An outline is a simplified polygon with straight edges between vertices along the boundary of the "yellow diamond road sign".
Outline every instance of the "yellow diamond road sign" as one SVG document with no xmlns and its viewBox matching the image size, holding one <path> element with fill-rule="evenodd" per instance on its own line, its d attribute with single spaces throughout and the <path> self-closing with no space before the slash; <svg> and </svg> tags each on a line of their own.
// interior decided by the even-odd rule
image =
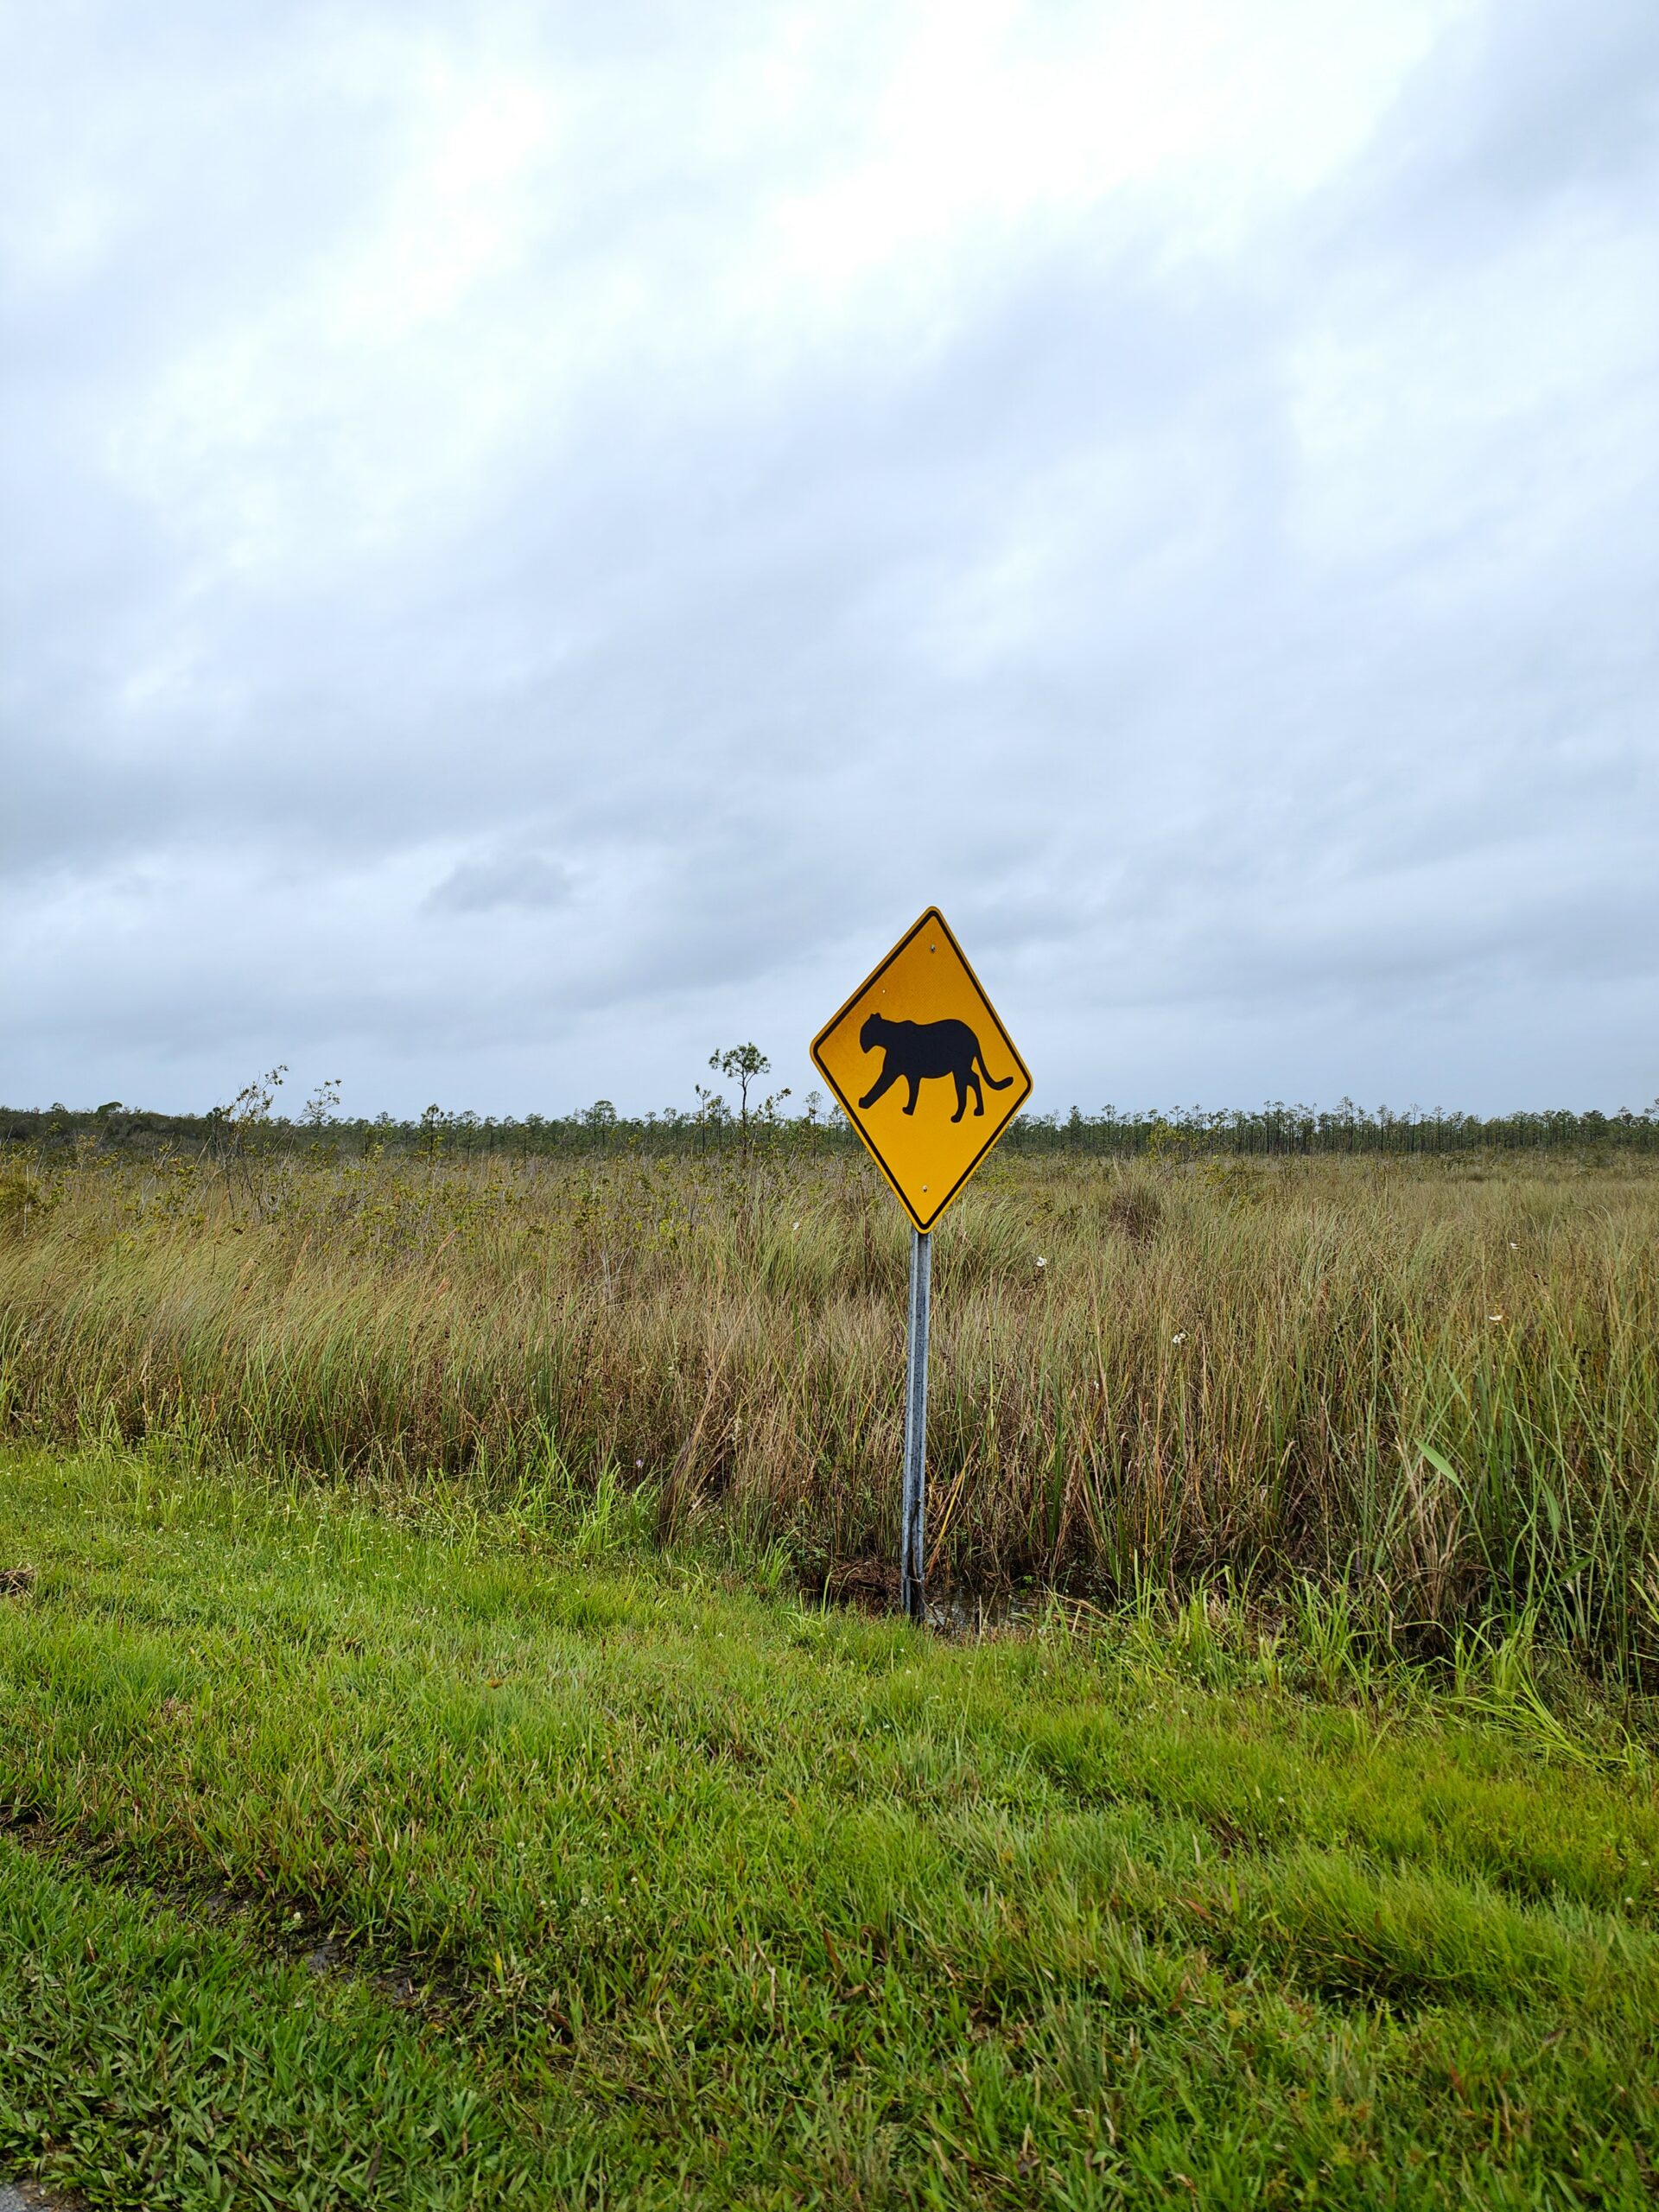
<svg viewBox="0 0 1659 2212">
<path fill-rule="evenodd" d="M 938 909 L 930 907 L 812 1041 L 811 1057 L 919 1230 L 926 1234 L 964 1185 L 1032 1091 L 1032 1077 Z"/>
</svg>

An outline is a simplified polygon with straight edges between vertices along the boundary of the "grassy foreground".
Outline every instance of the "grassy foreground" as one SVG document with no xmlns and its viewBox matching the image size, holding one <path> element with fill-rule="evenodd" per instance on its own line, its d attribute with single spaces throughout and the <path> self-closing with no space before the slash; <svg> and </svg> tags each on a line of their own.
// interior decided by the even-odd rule
<svg viewBox="0 0 1659 2212">
<path fill-rule="evenodd" d="M 1659 1687 L 1659 1175 L 1629 1157 L 1599 1165 L 1554 1157 L 1452 1163 L 992 1161 L 938 1232 L 930 1427 L 934 1572 L 980 1589 L 1030 1578 L 1103 1599 L 1215 1578 L 1281 1599 L 1306 1579 L 1344 1592 L 1383 1644 L 1445 1652 L 1460 1624 L 1522 1618 L 1632 1690 Z M 0 1433 L 178 1439 L 200 1452 L 319 1469 L 399 1491 L 462 1473 L 486 1496 L 556 1471 L 575 1496 L 640 1491 L 668 1539 L 716 1522 L 749 1553 L 772 1546 L 804 1581 L 895 1548 L 906 1230 L 874 1168 L 858 1160 L 506 1161 L 132 1161 L 99 1155 L 0 1173 Z"/>
<path fill-rule="evenodd" d="M 402 1527 L 346 1499 L 176 1472 L 165 1458 L 12 1452 L 0 1464 L 0 1568 L 13 1569 L 0 1613 L 0 2167 L 80 2187 L 94 2206 L 610 2206 L 1632 2205 L 1651 2202 L 1659 2171 L 1659 1814 L 1639 1755 L 1503 1717 L 1501 1669 L 1457 1711 L 1412 1692 L 1324 1704 L 1199 1626 L 1142 1620 L 947 1642 L 882 1622 L 734 1593 L 694 1560 L 607 1552 L 613 1529 L 431 1502 L 420 1527 Z"/>
</svg>

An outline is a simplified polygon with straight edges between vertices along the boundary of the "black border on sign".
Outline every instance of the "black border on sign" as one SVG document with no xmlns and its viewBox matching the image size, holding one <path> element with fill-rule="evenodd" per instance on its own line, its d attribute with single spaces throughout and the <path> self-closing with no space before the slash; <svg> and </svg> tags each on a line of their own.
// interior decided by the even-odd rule
<svg viewBox="0 0 1659 2212">
<path fill-rule="evenodd" d="M 931 905 L 900 938 L 813 1038 L 809 1054 L 918 1230 L 926 1235 L 1022 1109 L 1033 1087 L 1032 1076 L 941 910 Z M 1002 1044 L 1024 1080 L 1025 1088 L 1001 1123 L 987 1139 L 925 1221 L 905 1193 L 849 1100 L 818 1053 L 824 1040 L 925 926 L 932 924 L 945 936 L 989 1014 Z"/>
</svg>

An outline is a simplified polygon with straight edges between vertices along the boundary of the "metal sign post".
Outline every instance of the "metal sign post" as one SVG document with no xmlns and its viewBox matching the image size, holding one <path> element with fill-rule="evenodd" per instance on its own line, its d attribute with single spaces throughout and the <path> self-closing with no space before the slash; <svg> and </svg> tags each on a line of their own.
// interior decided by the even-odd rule
<svg viewBox="0 0 1659 2212">
<path fill-rule="evenodd" d="M 906 1382 L 900 1556 L 901 1601 L 910 1620 L 922 1624 L 925 1620 L 925 1452 L 931 1290 L 931 1236 L 912 1230 L 909 1283 Z"/>
<path fill-rule="evenodd" d="M 925 1620 L 925 1447 L 931 1230 L 1031 1093 L 1030 1073 L 938 908 L 930 906 L 813 1039 L 810 1056 L 842 1110 L 906 1211 L 912 1223 L 900 1555 L 901 1603 L 912 1622 Z"/>
</svg>

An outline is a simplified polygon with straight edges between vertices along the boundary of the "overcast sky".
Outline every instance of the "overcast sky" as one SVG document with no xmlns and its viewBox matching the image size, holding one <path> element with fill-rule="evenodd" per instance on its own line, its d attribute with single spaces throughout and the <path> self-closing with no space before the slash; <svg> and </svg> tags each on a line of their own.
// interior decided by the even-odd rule
<svg viewBox="0 0 1659 2212">
<path fill-rule="evenodd" d="M 0 3 L 0 308 L 3 313 L 0 1099 L 205 1107 L 282 1059 L 292 1096 L 338 1075 L 349 1110 L 687 1105 L 712 1047 L 753 1038 L 800 1095 L 810 1034 L 926 903 L 942 904 L 1034 1071 L 1036 1107 L 1315 1101 L 1642 1107 L 1659 1090 L 1659 5 L 1650 0 L 1071 0 L 1027 7 L 855 0 L 454 3 Z"/>
</svg>

